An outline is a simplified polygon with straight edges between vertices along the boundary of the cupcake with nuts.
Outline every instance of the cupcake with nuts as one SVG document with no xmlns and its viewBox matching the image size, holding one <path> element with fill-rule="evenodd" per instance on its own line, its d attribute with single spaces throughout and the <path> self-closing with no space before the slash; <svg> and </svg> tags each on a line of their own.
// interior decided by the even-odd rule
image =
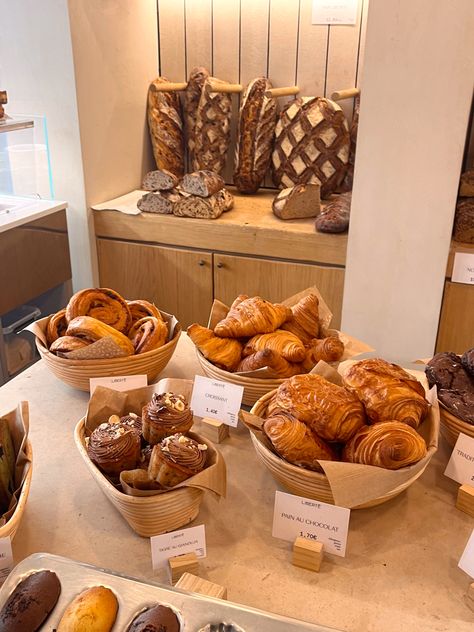
<svg viewBox="0 0 474 632">
<path fill-rule="evenodd" d="M 139 417 L 132 413 L 121 418 L 117 415 L 112 415 L 107 422 L 100 424 L 92 433 L 87 442 L 87 452 L 92 462 L 96 464 L 103 472 L 113 477 L 118 477 L 121 471 L 135 468 L 140 459 L 141 443 Z"/>
<path fill-rule="evenodd" d="M 193 423 L 193 414 L 187 403 L 186 398 L 182 395 L 177 395 L 170 392 L 160 394 L 154 393 L 151 401 L 143 407 L 142 414 L 142 433 L 145 440 L 152 445 L 159 443 L 164 438 L 177 433 L 186 433 L 191 427 Z"/>
<path fill-rule="evenodd" d="M 191 438 L 179 433 L 162 439 L 160 444 L 154 446 L 151 456 L 149 465 L 148 474 L 149 478 L 156 481 L 164 488 L 171 488 L 203 470 L 206 464 L 208 448 L 206 444 L 201 444 Z"/>
</svg>

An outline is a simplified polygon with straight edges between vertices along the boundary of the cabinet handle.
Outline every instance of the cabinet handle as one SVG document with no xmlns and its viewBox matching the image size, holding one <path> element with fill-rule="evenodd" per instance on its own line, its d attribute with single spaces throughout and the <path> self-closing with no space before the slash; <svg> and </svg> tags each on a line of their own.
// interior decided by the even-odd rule
<svg viewBox="0 0 474 632">
<path fill-rule="evenodd" d="M 221 269 L 222 267 L 223 269 L 224 265 L 222 262 L 218 262 L 217 264 L 217 268 Z"/>
<path fill-rule="evenodd" d="M 199 260 L 198 263 L 198 265 L 202 267 L 203 266 L 205 265 L 205 261 L 203 260 Z"/>
</svg>

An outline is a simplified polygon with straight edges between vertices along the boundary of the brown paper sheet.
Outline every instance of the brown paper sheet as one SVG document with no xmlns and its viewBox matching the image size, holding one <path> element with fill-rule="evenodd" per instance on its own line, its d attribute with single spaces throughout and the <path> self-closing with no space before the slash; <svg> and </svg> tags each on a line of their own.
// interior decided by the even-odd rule
<svg viewBox="0 0 474 632">
<path fill-rule="evenodd" d="M 150 386 L 123 392 L 116 391 L 102 386 L 97 387 L 91 397 L 85 420 L 85 435 L 89 436 L 96 427 L 105 421 L 113 414 L 122 416 L 132 412 L 141 416 L 143 406 L 151 400 L 153 393 L 173 392 L 184 395 L 190 402 L 194 381 L 175 378 L 166 378 Z M 218 497 L 225 497 L 226 489 L 226 469 L 224 459 L 211 443 L 205 438 L 192 432 L 188 435 L 202 443 L 207 443 L 209 451 L 208 463 L 203 471 L 172 488 L 173 490 L 183 487 L 194 487 L 213 492 Z M 136 489 L 130 485 L 130 476 L 126 475 L 124 480 L 126 493 L 137 496 L 157 495 L 169 491 L 161 489 L 153 490 Z"/>
<path fill-rule="evenodd" d="M 428 415 L 418 430 L 425 440 L 427 445 L 427 454 L 422 460 L 415 464 L 399 470 L 389 470 L 379 467 L 335 461 L 318 461 L 327 476 L 336 505 L 348 508 L 353 508 L 372 501 L 388 494 L 417 475 L 424 468 L 438 448 L 439 424 L 439 410 L 435 388 L 429 390 L 426 378 L 423 372 L 406 370 L 422 383 L 425 389 L 427 399 L 431 405 Z M 258 431 L 259 418 L 254 415 L 247 418 L 248 413 L 244 413 L 241 418 L 260 443 L 276 454 L 263 433 Z M 312 372 L 318 374 L 335 383 L 340 383 L 340 375 L 327 364 L 320 362 Z M 342 374 L 355 362 L 349 360 L 340 365 L 338 371 Z"/>
<path fill-rule="evenodd" d="M 29 469 L 32 465 L 30 458 L 26 455 L 26 446 L 29 429 L 29 407 L 27 401 L 23 401 L 18 404 L 17 408 L 5 414 L 2 414 L 0 418 L 7 419 L 12 438 L 14 448 L 16 456 L 15 471 L 15 490 L 12 496 L 8 510 L 0 517 L 0 527 L 5 525 L 7 521 L 11 518 L 17 506 L 21 491 Z"/>
</svg>

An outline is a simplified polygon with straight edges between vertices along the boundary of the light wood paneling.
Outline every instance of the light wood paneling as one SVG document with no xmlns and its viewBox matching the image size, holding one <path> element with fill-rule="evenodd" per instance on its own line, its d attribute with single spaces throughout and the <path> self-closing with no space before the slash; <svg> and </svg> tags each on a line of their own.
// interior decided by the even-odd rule
<svg viewBox="0 0 474 632">
<path fill-rule="evenodd" d="M 186 43 L 187 76 L 195 66 L 204 66 L 213 72 L 212 30 L 212 0 L 185 0 Z"/>
<path fill-rule="evenodd" d="M 254 78 L 260 76 L 267 76 L 268 64 L 268 54 L 269 0 L 241 0 L 240 41 L 240 81 L 245 85 Z"/>
<path fill-rule="evenodd" d="M 212 300 L 212 254 L 203 252 L 180 250 L 121 241 L 97 239 L 101 286 L 113 288 L 128 299 L 140 298 L 152 301 L 161 309 L 176 316 L 184 328 L 192 322 L 207 322 Z"/>
<path fill-rule="evenodd" d="M 214 294 L 216 298 L 230 305 L 237 295 L 244 293 L 250 295 L 259 295 L 271 301 L 281 301 L 313 285 L 317 286 L 334 315 L 332 323 L 333 327 L 339 328 L 340 324 L 344 279 L 344 270 L 340 268 L 326 267 L 288 262 L 280 262 L 263 259 L 215 254 L 214 259 Z"/>
<path fill-rule="evenodd" d="M 460 354 L 474 346 L 474 286 L 465 284 L 455 283 L 447 281 L 445 287 L 436 347 L 436 352 L 447 351 L 451 351 Z"/>
<path fill-rule="evenodd" d="M 185 0 L 157 0 L 159 36 L 158 42 L 159 46 L 159 74 L 166 77 L 171 81 L 179 82 L 187 80 L 186 60 L 185 17 Z"/>
<path fill-rule="evenodd" d="M 296 83 L 300 88 L 302 95 L 315 96 L 323 96 L 325 93 L 326 71 L 326 60 L 329 30 L 330 27 L 323 25 L 311 25 L 311 19 L 313 0 L 301 0 L 300 5 L 299 34 L 298 53 L 296 75 Z"/>
</svg>

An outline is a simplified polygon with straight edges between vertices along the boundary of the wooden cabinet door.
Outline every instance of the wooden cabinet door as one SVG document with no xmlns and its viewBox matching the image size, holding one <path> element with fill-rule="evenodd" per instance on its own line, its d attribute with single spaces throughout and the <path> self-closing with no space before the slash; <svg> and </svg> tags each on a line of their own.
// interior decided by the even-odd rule
<svg viewBox="0 0 474 632">
<path fill-rule="evenodd" d="M 259 295 L 274 302 L 283 300 L 311 286 L 316 286 L 319 290 L 333 313 L 333 319 L 331 325 L 336 328 L 340 328 L 344 278 L 344 268 L 338 268 L 254 258 L 216 254 L 214 258 L 214 294 L 216 298 L 229 305 L 238 294 Z"/>
<path fill-rule="evenodd" d="M 445 284 L 445 288 L 440 318 L 436 348 L 437 352 L 451 351 L 460 354 L 474 346 L 474 285 L 449 282 L 448 280 Z"/>
<path fill-rule="evenodd" d="M 161 309 L 176 316 L 184 328 L 193 322 L 207 324 L 212 301 L 212 254 L 200 251 L 193 251 L 120 241 L 97 239 L 98 249 L 100 286 L 113 288 L 128 299 L 143 299 L 152 301 Z"/>
</svg>

